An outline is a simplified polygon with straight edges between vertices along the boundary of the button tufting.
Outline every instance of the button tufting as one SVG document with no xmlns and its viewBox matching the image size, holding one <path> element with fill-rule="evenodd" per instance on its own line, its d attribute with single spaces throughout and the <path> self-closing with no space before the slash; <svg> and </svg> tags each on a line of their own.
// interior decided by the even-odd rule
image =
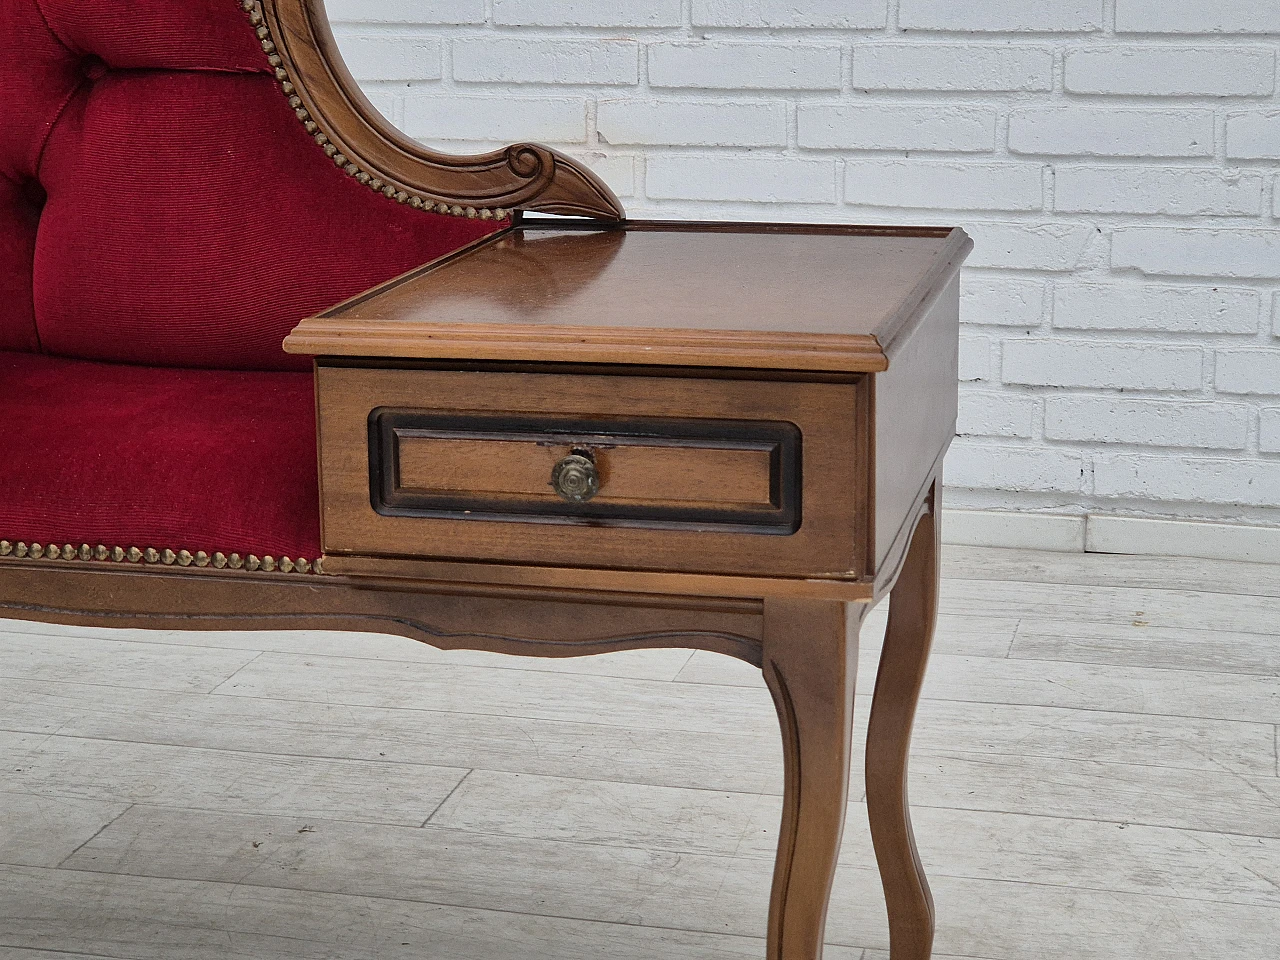
<svg viewBox="0 0 1280 960">
<path fill-rule="evenodd" d="M 83 76 L 92 81 L 98 80 L 108 72 L 108 66 L 101 58 L 90 54 L 81 59 L 79 66 L 80 71 Z"/>
<path fill-rule="evenodd" d="M 38 210 L 44 207 L 47 200 L 47 194 L 42 184 L 38 180 L 29 179 L 23 181 L 18 185 L 19 195 L 23 198 L 34 208 Z"/>
</svg>

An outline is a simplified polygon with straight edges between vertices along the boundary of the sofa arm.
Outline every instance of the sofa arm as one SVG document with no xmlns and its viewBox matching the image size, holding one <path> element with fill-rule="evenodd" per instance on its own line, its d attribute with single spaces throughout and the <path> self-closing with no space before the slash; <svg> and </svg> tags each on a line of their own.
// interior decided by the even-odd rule
<svg viewBox="0 0 1280 960">
<path fill-rule="evenodd" d="M 442 213 L 487 219 L 504 219 L 515 209 L 616 220 L 624 216 L 623 208 L 608 186 L 587 168 L 559 152 L 537 144 L 519 144 L 479 156 L 453 156 L 430 150 L 398 131 L 371 104 L 347 70 L 329 24 L 323 0 L 241 0 L 283 89 L 300 120 L 337 166 L 367 186 L 399 202 Z"/>
</svg>

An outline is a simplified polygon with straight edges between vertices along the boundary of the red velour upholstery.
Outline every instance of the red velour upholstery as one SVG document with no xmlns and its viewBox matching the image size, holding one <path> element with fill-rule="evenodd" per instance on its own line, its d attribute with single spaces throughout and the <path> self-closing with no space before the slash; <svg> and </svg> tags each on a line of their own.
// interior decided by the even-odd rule
<svg viewBox="0 0 1280 960">
<path fill-rule="evenodd" d="M 24 188 L 0 173 L 0 350 L 38 350 L 32 295 L 32 269 L 38 220 L 38 207 L 30 195 L 31 185 Z"/>
<path fill-rule="evenodd" d="M 306 358 L 286 355 L 279 344 L 298 320 L 491 232 L 497 224 L 424 213 L 382 197 L 337 169 L 295 117 L 239 0 L 0 0 L 0 453 L 0 539 L 314 558 L 320 554 L 312 382 Z"/>
<path fill-rule="evenodd" d="M 320 553 L 312 376 L 306 373 L 164 369 L 95 363 L 22 353 L 0 354 L 0 438 L 6 453 L 0 460 L 0 537 L 15 542 L 97 545 L 282 556 L 315 559 Z"/>
<path fill-rule="evenodd" d="M 309 360 L 284 354 L 279 344 L 298 320 L 494 230 L 493 223 L 424 213 L 381 197 L 337 169 L 301 127 L 273 75 L 246 15 L 234 0 L 0 0 L 0 175 L 9 182 L 0 195 L 0 233 L 7 262 L 0 269 L 0 292 L 30 283 L 40 350 L 63 356 L 143 364 L 242 369 L 307 369 Z M 32 350 L 31 307 L 7 302 L 0 306 L 0 346 Z M 34 215 L 39 212 L 33 261 L 24 258 Z"/>
</svg>

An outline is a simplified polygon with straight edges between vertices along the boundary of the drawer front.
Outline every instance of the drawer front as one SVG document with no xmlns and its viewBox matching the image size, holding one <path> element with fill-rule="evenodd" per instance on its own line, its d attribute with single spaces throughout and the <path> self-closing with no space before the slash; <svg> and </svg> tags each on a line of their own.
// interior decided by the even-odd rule
<svg viewBox="0 0 1280 960">
<path fill-rule="evenodd" d="M 862 381 L 829 383 L 321 366 L 318 375 L 325 553 L 684 571 L 810 576 L 860 574 L 867 531 L 859 493 L 865 491 L 866 448 L 859 449 Z"/>
<path fill-rule="evenodd" d="M 694 526 L 790 535 L 800 524 L 800 434 L 792 423 L 641 418 L 584 419 L 517 414 L 502 417 L 380 408 L 370 413 L 370 478 L 373 509 L 381 515 L 576 524 L 589 520 L 641 528 L 684 529 Z M 564 471 L 576 466 L 589 481 L 588 489 L 574 490 Z"/>
</svg>

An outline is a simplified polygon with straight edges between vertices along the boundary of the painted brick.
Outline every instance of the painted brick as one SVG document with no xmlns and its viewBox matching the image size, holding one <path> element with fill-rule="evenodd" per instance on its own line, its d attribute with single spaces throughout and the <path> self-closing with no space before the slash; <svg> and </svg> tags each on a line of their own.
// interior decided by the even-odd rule
<svg viewBox="0 0 1280 960">
<path fill-rule="evenodd" d="M 1243 404 L 1129 399 L 1110 397 L 1051 397 L 1045 400 L 1044 434 L 1047 439 L 1086 442 L 1143 444 L 1155 446 L 1242 450 L 1246 446 L 1251 408 Z"/>
<path fill-rule="evenodd" d="M 1274 295 L 1273 302 L 1273 335 L 1280 338 L 1280 291 Z"/>
<path fill-rule="evenodd" d="M 481 24 L 485 22 L 484 0 L 327 0 L 325 7 L 331 23 L 351 22 L 401 24 Z"/>
<path fill-rule="evenodd" d="M 1112 239 L 1112 266 L 1119 269 L 1132 268 L 1153 275 L 1191 276 L 1230 278 L 1280 279 L 1280 230 L 1219 230 L 1134 227 L 1117 230 Z"/>
<path fill-rule="evenodd" d="M 784 146 L 787 139 L 787 108 L 782 102 L 717 102 L 649 101 L 629 99 L 600 101 L 598 109 L 597 128 L 602 142 L 612 144 L 734 146 Z"/>
<path fill-rule="evenodd" d="M 1215 386 L 1219 393 L 1280 396 L 1280 348 L 1270 348 L 1219 350 L 1216 355 Z"/>
<path fill-rule="evenodd" d="M 628 0 L 624 2 L 600 2 L 596 0 L 494 0 L 494 22 L 499 25 L 520 26 L 652 27 L 679 26 L 683 21 L 680 0 Z M 349 2 L 364 2 L 364 0 L 349 0 Z M 406 0 L 410 3 L 416 3 L 420 0 Z"/>
<path fill-rule="evenodd" d="M 599 39 L 585 40 L 533 40 L 498 38 L 478 38 L 453 41 L 453 76 L 463 82 L 598 84 L 637 84 L 639 79 L 639 44 L 631 41 Z"/>
<path fill-rule="evenodd" d="M 647 163 L 647 196 L 654 199 L 707 200 L 729 202 L 796 203 L 831 203 L 835 198 L 835 161 L 735 156 L 715 156 L 659 155 L 650 157 Z"/>
<path fill-rule="evenodd" d="M 442 74 L 443 44 L 438 40 L 427 37 L 380 34 L 373 36 L 365 35 L 339 34 L 338 38 L 343 58 L 354 76 L 363 81 L 400 81 L 441 79 Z"/>
<path fill-rule="evenodd" d="M 1100 30 L 1103 24 L 1103 0 L 946 0 L 900 0 L 899 25 L 904 29 L 991 32 L 1077 32 Z"/>
<path fill-rule="evenodd" d="M 972 222 L 965 224 L 965 228 L 975 241 L 975 248 L 966 264 L 973 267 L 1039 270 L 1053 272 L 1069 272 L 1080 266 L 1096 233 L 1092 228 L 1066 223 L 1039 223 L 1033 224 Z"/>
<path fill-rule="evenodd" d="M 930 44 L 926 47 L 911 43 L 866 43 L 854 47 L 852 65 L 852 84 L 856 89 L 913 91 L 920 90 L 993 92 L 1016 91 L 1047 91 L 1053 89 L 1053 48 L 1008 45 Z"/>
<path fill-rule="evenodd" d="M 1065 82 L 1067 91 L 1074 93 L 1156 96 L 1268 96 L 1275 90 L 1275 52 L 1266 47 L 1142 48 L 1130 45 L 1070 51 L 1065 58 Z"/>
<path fill-rule="evenodd" d="M 1016 110 L 1010 116 L 1009 145 L 1013 153 L 1076 156 L 1193 157 L 1212 155 L 1214 143 L 1214 114 L 1208 110 L 1162 110 L 1118 109 L 1110 107 L 1051 107 Z"/>
<path fill-rule="evenodd" d="M 396 98 L 388 92 L 384 91 L 370 91 L 365 94 L 370 102 L 383 117 L 389 119 L 393 117 L 396 103 Z"/>
<path fill-rule="evenodd" d="M 1032 436 L 1035 415 L 1040 401 L 1033 397 L 994 393 L 980 393 L 965 391 L 960 394 L 959 402 L 957 432 L 961 436 L 980 436 L 1028 438 Z"/>
<path fill-rule="evenodd" d="M 1162 390 L 1174 391 L 1199 389 L 1202 384 L 1203 353 L 1198 347 L 1164 345 L 1156 343 L 1138 345 L 1107 342 L 1037 340 L 1005 340 L 1003 348 L 1002 380 L 1007 383 L 1042 386 Z"/>
<path fill-rule="evenodd" d="M 1111 284 L 1059 283 L 1055 292 L 1053 326 L 1060 329 L 1213 334 L 1254 334 L 1258 329 L 1261 304 L 1259 294 L 1253 290 L 1194 286 L 1160 287 L 1147 284 Z"/>
<path fill-rule="evenodd" d="M 962 281 L 961 316 L 965 323 L 1034 328 L 1043 322 L 1046 281 L 1038 279 L 1023 279 L 1003 278 L 967 273 Z"/>
<path fill-rule="evenodd" d="M 1121 32 L 1186 33 L 1254 33 L 1263 34 L 1280 32 L 1280 7 L 1269 0 L 1215 0 L 1208 2 L 1192 0 L 1116 0 L 1116 29 Z"/>
<path fill-rule="evenodd" d="M 1260 450 L 1265 453 L 1280 453 L 1280 407 L 1262 409 L 1260 419 Z"/>
<path fill-rule="evenodd" d="M 959 380 L 963 382 L 983 381 L 991 379 L 991 357 L 994 344 L 989 337 L 973 336 L 962 330 L 959 346 Z"/>
<path fill-rule="evenodd" d="M 636 158 L 628 155 L 607 155 L 596 152 L 585 152 L 575 151 L 572 155 L 587 165 L 608 184 L 617 196 L 625 198 L 634 196 L 636 192 Z"/>
<path fill-rule="evenodd" d="M 655 43 L 648 46 L 648 70 L 650 86 L 661 88 L 761 89 L 839 90 L 841 86 L 841 50 L 839 46 L 795 43 L 787 45 L 775 43 L 708 42 L 704 43 Z"/>
<path fill-rule="evenodd" d="M 1257 216 L 1262 211 L 1264 177 L 1258 173 L 1235 170 L 1224 173 L 1217 170 L 1145 166 L 1060 166 L 1055 168 L 1055 209 L 1064 212 L 1111 212 L 1164 214 L 1184 216 Z"/>
<path fill-rule="evenodd" d="M 801 104 L 798 108 L 798 141 L 801 148 L 822 149 L 917 151 L 994 152 L 997 111 L 991 109 L 952 107 L 948 109 L 927 108 L 917 105 L 871 105 L 860 102 L 836 105 L 822 104 Z"/>
<path fill-rule="evenodd" d="M 410 136 L 432 140 L 503 141 L 512 142 L 531 139 L 563 143 L 586 142 L 586 110 L 584 101 L 577 99 L 520 98 L 498 95 L 491 97 L 433 96 L 406 96 L 404 103 L 404 129 Z"/>
<path fill-rule="evenodd" d="M 945 484 L 954 487 L 1019 491 L 1080 493 L 1084 482 L 1085 462 L 1081 452 L 1044 448 L 1003 446 L 959 437 L 952 445 L 944 464 Z"/>
<path fill-rule="evenodd" d="M 846 163 L 845 202 L 851 205 L 937 209 L 1035 211 L 1043 207 L 1043 172 L 1041 166 L 1009 163 L 985 164 L 906 160 L 851 160 Z"/>
<path fill-rule="evenodd" d="M 692 18 L 694 26 L 741 27 L 876 29 L 887 25 L 887 0 L 692 0 Z"/>
<path fill-rule="evenodd" d="M 1235 458 L 1204 458 L 1130 455 L 1094 458 L 1094 493 L 1104 497 L 1131 497 L 1144 499 L 1254 506 L 1273 506 L 1280 502 L 1280 461 L 1251 461 Z"/>
<path fill-rule="evenodd" d="M 1280 159 L 1280 111 L 1256 111 L 1229 114 L 1227 120 L 1226 145 L 1228 157 L 1232 159 Z"/>
</svg>

